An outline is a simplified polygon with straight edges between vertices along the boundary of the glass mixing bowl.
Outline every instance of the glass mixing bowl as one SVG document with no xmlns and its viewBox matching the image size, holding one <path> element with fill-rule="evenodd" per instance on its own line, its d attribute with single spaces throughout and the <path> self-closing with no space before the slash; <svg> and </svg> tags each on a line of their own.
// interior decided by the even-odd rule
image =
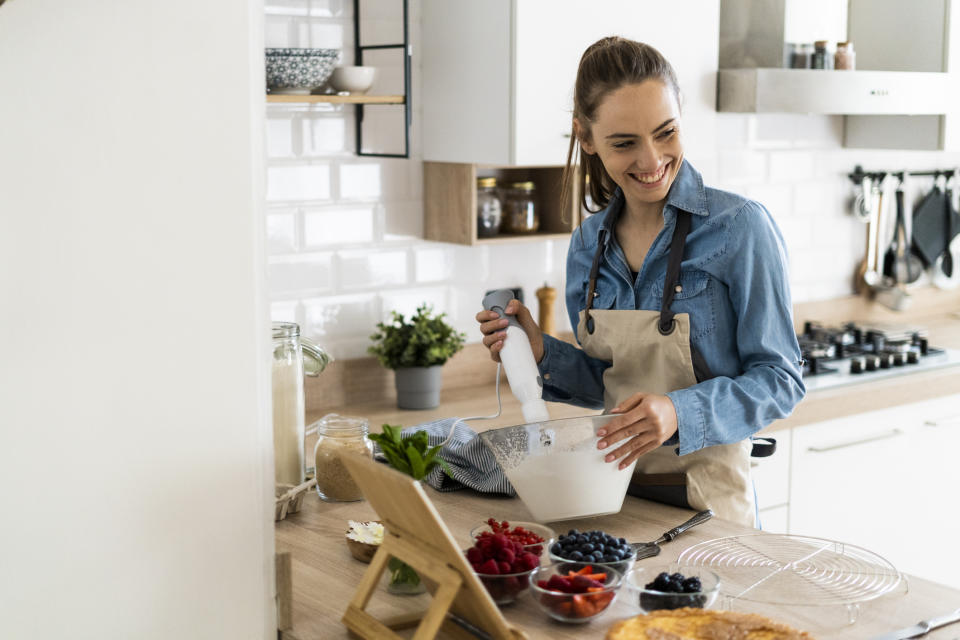
<svg viewBox="0 0 960 640">
<path fill-rule="evenodd" d="M 615 416 L 609 414 L 553 420 L 490 430 L 478 434 L 492 452 L 523 503 L 537 522 L 548 522 L 612 514 L 620 511 L 636 462 L 621 470 L 617 462 L 607 463 L 603 459 L 613 448 L 598 451 L 596 431 Z"/>
</svg>

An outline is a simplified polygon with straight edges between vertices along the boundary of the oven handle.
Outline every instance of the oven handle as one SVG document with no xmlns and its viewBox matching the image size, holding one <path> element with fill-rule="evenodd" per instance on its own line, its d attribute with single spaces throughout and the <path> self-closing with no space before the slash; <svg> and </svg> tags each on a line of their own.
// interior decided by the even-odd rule
<svg viewBox="0 0 960 640">
<path fill-rule="evenodd" d="M 868 443 L 897 437 L 904 434 L 902 430 L 894 428 L 890 432 L 858 440 L 829 446 L 823 447 L 808 447 L 807 451 L 817 453 L 821 453 Z"/>
</svg>

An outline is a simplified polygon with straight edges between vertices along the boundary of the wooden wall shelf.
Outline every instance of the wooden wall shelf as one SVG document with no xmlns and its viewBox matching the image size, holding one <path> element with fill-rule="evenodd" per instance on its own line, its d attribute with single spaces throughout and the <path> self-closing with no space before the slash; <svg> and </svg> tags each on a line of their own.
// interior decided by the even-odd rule
<svg viewBox="0 0 960 640">
<path fill-rule="evenodd" d="M 511 167 L 456 163 L 424 162 L 424 231 L 426 240 L 472 245 L 512 243 L 535 240 L 568 238 L 576 223 L 579 199 L 576 193 L 572 194 L 570 211 L 561 210 L 561 182 L 563 167 Z M 497 177 L 500 185 L 518 181 L 533 181 L 536 185 L 540 224 L 539 232 L 531 234 L 507 234 L 481 239 L 477 234 L 477 177 Z"/>
<path fill-rule="evenodd" d="M 364 95 L 353 96 L 327 95 L 272 94 L 271 94 L 266 95 L 267 102 L 274 103 L 320 103 L 343 104 L 405 104 L 405 97 L 401 95 L 370 96 Z"/>
</svg>

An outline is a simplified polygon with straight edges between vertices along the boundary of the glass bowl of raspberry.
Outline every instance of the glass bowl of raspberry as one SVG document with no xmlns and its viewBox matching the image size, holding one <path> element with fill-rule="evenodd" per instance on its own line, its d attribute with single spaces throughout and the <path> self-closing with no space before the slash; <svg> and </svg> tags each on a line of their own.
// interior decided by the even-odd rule
<svg viewBox="0 0 960 640">
<path fill-rule="evenodd" d="M 508 539 L 518 541 L 523 547 L 524 551 L 528 551 L 539 557 L 548 549 L 555 539 L 556 533 L 550 527 L 534 522 L 497 520 L 491 517 L 485 521 L 477 524 L 470 530 L 470 537 L 475 542 L 484 537 L 490 537 L 500 534 L 505 535 Z"/>
<path fill-rule="evenodd" d="M 524 549 L 520 542 L 507 538 L 503 533 L 490 536 L 482 536 L 476 539 L 474 546 L 464 552 L 469 563 L 492 598 L 497 605 L 505 605 L 514 602 L 519 595 L 529 587 L 529 578 L 532 572 L 540 566 L 540 560 L 538 556 Z"/>
<path fill-rule="evenodd" d="M 624 585 L 631 595 L 630 599 L 644 613 L 662 609 L 697 608 L 709 608 L 715 601 L 719 593 L 720 579 L 715 573 L 701 567 L 680 566 L 674 565 L 658 565 L 638 566 L 629 572 L 624 579 Z"/>
</svg>

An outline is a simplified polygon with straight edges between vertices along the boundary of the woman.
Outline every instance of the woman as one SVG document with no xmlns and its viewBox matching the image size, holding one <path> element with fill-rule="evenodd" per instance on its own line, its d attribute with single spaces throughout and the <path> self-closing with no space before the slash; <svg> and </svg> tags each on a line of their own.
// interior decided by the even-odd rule
<svg viewBox="0 0 960 640">
<path fill-rule="evenodd" d="M 574 93 L 573 132 L 564 180 L 569 186 L 578 147 L 582 156 L 581 191 L 603 209 L 582 222 L 573 233 L 567 259 L 566 303 L 581 349 L 541 333 L 528 310 L 514 299 L 505 312 L 516 315 L 530 339 L 544 383 L 543 398 L 618 413 L 599 433 L 598 449 L 610 451 L 604 459 L 622 469 L 637 461 L 631 492 L 669 503 L 701 509 L 710 508 L 719 516 L 754 527 L 757 515 L 750 473 L 751 435 L 791 411 L 804 394 L 799 347 L 793 327 L 785 249 L 780 232 L 764 206 L 741 196 L 704 187 L 699 173 L 684 160 L 678 84 L 670 64 L 652 46 L 612 36 L 590 46 L 581 58 Z M 476 315 L 493 360 L 498 360 L 508 321 L 484 310 Z"/>
</svg>

